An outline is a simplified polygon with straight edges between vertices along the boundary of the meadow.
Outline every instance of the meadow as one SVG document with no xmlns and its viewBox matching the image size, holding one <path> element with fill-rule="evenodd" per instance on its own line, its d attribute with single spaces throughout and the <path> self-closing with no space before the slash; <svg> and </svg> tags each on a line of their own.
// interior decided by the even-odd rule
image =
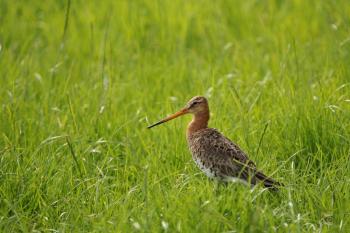
<svg viewBox="0 0 350 233">
<path fill-rule="evenodd" d="M 350 5 L 347 0 L 332 1 L 302 0 L 280 1 L 235 0 L 161 1 L 146 0 L 132 1 L 102 1 L 62 0 L 50 1 L 0 0 L 0 232 L 350 232 Z M 208 98 L 212 115 L 209 124 L 237 143 L 264 172 L 285 184 L 278 192 L 271 192 L 259 186 L 253 189 L 239 184 L 222 185 L 210 180 L 195 166 L 187 147 L 185 132 L 190 115 L 149 130 L 145 127 L 181 108 L 194 95 L 204 95 Z"/>
</svg>

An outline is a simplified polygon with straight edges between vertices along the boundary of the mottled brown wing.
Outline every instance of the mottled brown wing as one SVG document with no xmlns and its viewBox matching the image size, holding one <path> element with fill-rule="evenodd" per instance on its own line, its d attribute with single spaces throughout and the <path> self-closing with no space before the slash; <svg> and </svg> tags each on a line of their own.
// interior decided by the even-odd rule
<svg viewBox="0 0 350 233">
<path fill-rule="evenodd" d="M 218 131 L 215 129 L 211 129 L 210 133 L 208 135 L 208 146 L 213 147 L 215 148 L 217 155 L 225 159 L 226 160 L 234 161 L 242 164 L 243 165 L 247 165 L 252 168 L 256 168 L 256 166 L 241 149 L 230 140 L 223 135 Z"/>
<path fill-rule="evenodd" d="M 231 177 L 237 177 L 241 178 L 246 181 L 250 180 L 252 184 L 256 183 L 254 176 L 256 170 L 253 162 L 249 160 L 247 156 L 241 149 L 215 129 L 209 128 L 201 131 L 201 137 L 197 137 L 197 143 L 201 147 L 200 151 L 204 154 L 209 163 L 212 164 L 212 169 L 215 174 L 219 177 L 225 179 Z"/>
<path fill-rule="evenodd" d="M 215 176 L 226 180 L 229 178 L 240 178 L 254 185 L 259 182 L 262 182 L 265 187 L 274 189 L 278 186 L 283 186 L 283 184 L 276 181 L 271 178 L 264 175 L 261 171 L 257 170 L 255 165 L 240 148 L 215 129 L 210 128 L 206 128 L 188 137 L 191 152 L 196 162 L 199 157 L 202 162 L 204 167 L 210 167 L 210 172 L 215 174 Z"/>
<path fill-rule="evenodd" d="M 217 171 L 220 171 L 221 175 L 226 176 L 235 176 L 243 179 L 250 182 L 251 184 L 255 184 L 259 181 L 262 181 L 265 187 L 271 188 L 275 188 L 275 186 L 283 186 L 283 184 L 278 182 L 271 178 L 265 175 L 260 171 L 256 169 L 256 166 L 239 147 L 215 129 L 207 129 L 209 130 L 205 137 L 207 142 L 205 146 L 215 156 Z"/>
</svg>

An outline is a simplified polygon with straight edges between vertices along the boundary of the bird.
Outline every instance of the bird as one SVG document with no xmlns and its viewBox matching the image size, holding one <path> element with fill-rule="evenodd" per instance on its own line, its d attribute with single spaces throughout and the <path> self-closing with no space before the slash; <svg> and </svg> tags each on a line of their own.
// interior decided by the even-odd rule
<svg viewBox="0 0 350 233">
<path fill-rule="evenodd" d="M 188 146 L 194 161 L 200 170 L 206 174 L 210 178 L 225 182 L 239 182 L 253 187 L 258 184 L 262 184 L 266 188 L 274 190 L 278 190 L 283 184 L 267 176 L 257 168 L 254 162 L 248 158 L 247 154 L 229 139 L 222 134 L 216 129 L 207 127 L 210 118 L 210 114 L 208 100 L 202 96 L 195 96 L 188 101 L 184 108 L 173 114 L 147 127 L 149 129 L 186 114 L 193 114 L 192 120 L 188 125 L 186 135 Z"/>
</svg>

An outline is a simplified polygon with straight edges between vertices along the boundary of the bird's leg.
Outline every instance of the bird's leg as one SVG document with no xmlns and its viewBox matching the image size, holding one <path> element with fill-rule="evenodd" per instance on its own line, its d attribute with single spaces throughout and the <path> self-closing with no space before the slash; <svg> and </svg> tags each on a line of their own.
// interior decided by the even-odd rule
<svg viewBox="0 0 350 233">
<path fill-rule="evenodd" d="M 221 192 L 221 187 L 226 188 L 228 184 L 227 182 L 223 182 L 223 181 L 218 179 L 214 179 L 214 190 L 216 195 L 219 195 Z"/>
<path fill-rule="evenodd" d="M 220 194 L 220 184 L 218 180 L 214 179 L 214 191 L 216 196 Z"/>
</svg>

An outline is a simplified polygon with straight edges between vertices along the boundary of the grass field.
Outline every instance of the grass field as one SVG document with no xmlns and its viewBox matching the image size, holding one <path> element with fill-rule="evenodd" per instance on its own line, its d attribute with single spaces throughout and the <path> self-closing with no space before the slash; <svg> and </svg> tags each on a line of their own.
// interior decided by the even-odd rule
<svg viewBox="0 0 350 233">
<path fill-rule="evenodd" d="M 222 1 L 199 0 L 195 1 L 154 1 L 150 0 L 134 1 L 19 1 L 0 0 L 0 231 L 5 232 L 350 232 L 350 5 L 347 0 L 339 1 Z M 194 164 L 186 144 L 185 131 L 190 115 L 150 130 L 146 126 L 179 109 L 194 95 L 208 96 L 212 114 L 210 124 L 237 143 L 261 169 L 286 185 L 276 194 L 259 187 L 251 190 L 239 184 L 219 185 L 205 177 Z"/>
</svg>

